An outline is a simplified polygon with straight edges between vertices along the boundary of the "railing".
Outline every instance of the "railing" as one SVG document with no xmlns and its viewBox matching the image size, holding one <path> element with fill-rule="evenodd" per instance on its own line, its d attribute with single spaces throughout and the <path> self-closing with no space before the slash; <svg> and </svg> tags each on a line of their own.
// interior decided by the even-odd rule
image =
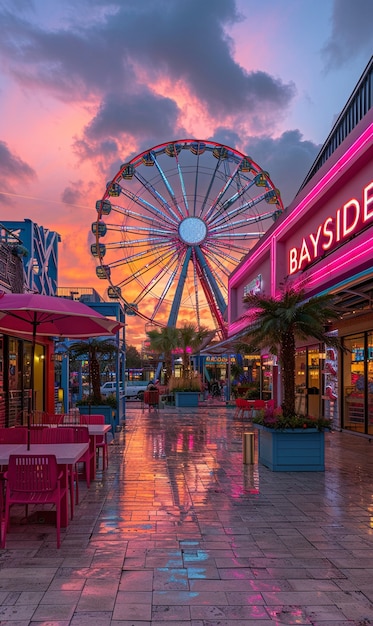
<svg viewBox="0 0 373 626">
<path fill-rule="evenodd" d="M 0 393 L 0 427 L 10 427 L 27 423 L 27 415 L 30 403 L 30 390 L 13 390 L 8 392 L 8 394 L 4 393 L 5 392 Z"/>
</svg>

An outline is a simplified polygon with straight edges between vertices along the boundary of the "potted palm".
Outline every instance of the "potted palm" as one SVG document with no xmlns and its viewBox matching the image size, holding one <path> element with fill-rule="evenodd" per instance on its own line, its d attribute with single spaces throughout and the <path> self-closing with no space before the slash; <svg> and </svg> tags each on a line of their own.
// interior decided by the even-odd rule
<svg viewBox="0 0 373 626">
<path fill-rule="evenodd" d="M 259 430 L 259 461 L 271 469 L 288 471 L 292 469 L 299 471 L 324 470 L 324 430 L 330 423 L 324 419 L 319 422 L 297 414 L 295 408 L 295 367 L 296 341 L 312 338 L 319 342 L 340 349 L 340 342 L 337 337 L 329 335 L 326 330 L 331 320 L 339 318 L 339 314 L 334 305 L 333 298 L 327 294 L 306 299 L 304 289 L 286 285 L 278 298 L 271 297 L 260 294 L 249 294 L 243 299 L 251 309 L 251 322 L 247 335 L 247 340 L 257 347 L 269 349 L 272 354 L 278 355 L 281 369 L 282 395 L 282 405 L 277 413 L 261 415 L 253 420 Z M 284 446 L 278 459 L 277 454 L 280 444 Z M 289 460 L 295 452 L 295 461 Z"/>
<path fill-rule="evenodd" d="M 75 403 L 79 408 L 80 413 L 85 414 L 100 414 L 105 416 L 105 422 L 111 424 L 114 434 L 116 425 L 115 421 L 118 413 L 117 399 L 114 394 L 104 397 L 101 394 L 101 373 L 100 362 L 116 356 L 118 351 L 117 347 L 111 339 L 104 340 L 93 338 L 84 341 L 80 341 L 73 343 L 69 346 L 69 352 L 74 359 L 82 358 L 88 359 L 90 392 Z"/>
</svg>

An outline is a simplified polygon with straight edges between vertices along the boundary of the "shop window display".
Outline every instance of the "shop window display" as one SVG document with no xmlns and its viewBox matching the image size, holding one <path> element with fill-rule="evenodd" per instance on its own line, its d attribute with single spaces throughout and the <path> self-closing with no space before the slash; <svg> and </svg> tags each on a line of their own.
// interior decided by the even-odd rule
<svg viewBox="0 0 373 626">
<path fill-rule="evenodd" d="M 343 359 L 344 411 L 343 427 L 349 430 L 365 433 L 366 429 L 365 417 L 367 413 L 366 408 L 366 396 L 368 399 L 368 433 L 372 427 L 370 424 L 371 419 L 369 415 L 372 412 L 370 398 L 373 397 L 373 361 L 366 359 L 367 352 L 366 347 L 368 341 L 372 344 L 372 335 L 369 333 L 352 336 L 344 339 L 344 345 L 346 349 Z"/>
</svg>

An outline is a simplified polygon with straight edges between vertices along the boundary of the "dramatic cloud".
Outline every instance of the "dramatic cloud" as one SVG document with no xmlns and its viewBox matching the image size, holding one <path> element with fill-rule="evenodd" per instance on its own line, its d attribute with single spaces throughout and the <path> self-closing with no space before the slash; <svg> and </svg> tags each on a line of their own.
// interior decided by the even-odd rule
<svg viewBox="0 0 373 626">
<path fill-rule="evenodd" d="M 126 94 L 117 95 L 112 94 L 104 98 L 97 113 L 85 130 L 85 137 L 89 140 L 100 140 L 106 137 L 116 138 L 125 135 L 134 135 L 140 139 L 146 137 L 150 143 L 153 137 L 167 137 L 172 136 L 176 125 L 179 112 L 177 106 L 171 99 L 159 97 L 143 89 L 142 94 L 137 94 L 131 97 Z"/>
<path fill-rule="evenodd" d="M 6 143 L 0 140 L 0 187 L 2 191 L 19 193 L 19 185 L 26 184 L 36 179 L 36 173 L 29 165 L 11 151 Z M 0 194 L 0 202 L 9 201 L 4 195 Z M 17 187 L 13 188 L 15 183 L 17 183 Z"/>
<path fill-rule="evenodd" d="M 326 69 L 330 70 L 334 68 L 338 68 L 348 63 L 353 58 L 361 54 L 367 58 L 372 54 L 372 47 L 373 2 L 370 0 L 355 0 L 352 2 L 349 0 L 334 0 L 332 20 L 332 29 L 330 37 L 322 51 L 326 64 Z"/>
<path fill-rule="evenodd" d="M 195 0 L 184 2 L 144 0 L 140 3 L 126 2 L 113 3 L 111 13 L 102 14 L 100 21 L 86 21 L 83 12 L 81 21 L 49 27 L 8 12 L 2 14 L 2 35 L 0 49 L 7 60 L 6 68 L 24 85 L 42 87 L 56 93 L 62 100 L 78 100 L 107 92 L 128 94 L 136 91 L 136 85 L 156 81 L 167 76 L 171 82 L 183 82 L 193 94 L 214 114 L 234 115 L 245 110 L 247 116 L 264 114 L 269 107 L 275 107 L 278 114 L 289 106 L 295 92 L 293 84 L 284 84 L 263 71 L 247 72 L 233 59 L 233 44 L 224 30 L 228 25 L 238 20 L 234 0 L 217 0 L 205 3 Z"/>
</svg>

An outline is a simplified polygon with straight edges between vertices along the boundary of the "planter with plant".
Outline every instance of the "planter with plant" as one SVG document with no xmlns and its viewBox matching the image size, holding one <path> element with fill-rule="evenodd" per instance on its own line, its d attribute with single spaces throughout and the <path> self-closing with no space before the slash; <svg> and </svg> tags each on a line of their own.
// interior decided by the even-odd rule
<svg viewBox="0 0 373 626">
<path fill-rule="evenodd" d="M 198 406 L 199 397 L 202 390 L 202 384 L 200 375 L 198 373 L 187 376 L 177 377 L 172 376 L 169 382 L 169 390 L 175 395 L 175 407 L 194 407 Z"/>
<path fill-rule="evenodd" d="M 324 432 L 331 429 L 331 421 L 323 417 L 317 418 L 301 415 L 285 416 L 281 408 L 261 411 L 253 418 L 253 425 L 258 431 L 258 448 L 259 462 L 273 471 L 324 471 L 325 445 Z"/>
<path fill-rule="evenodd" d="M 259 431 L 259 461 L 274 471 L 324 471 L 324 430 L 330 427 L 330 423 L 322 417 L 316 419 L 297 414 L 295 408 L 295 360 L 297 339 L 304 341 L 310 338 L 316 339 L 320 344 L 340 348 L 339 337 L 330 336 L 326 330 L 332 320 L 338 319 L 339 314 L 334 305 L 333 297 L 327 294 L 308 298 L 302 288 L 286 285 L 282 293 L 275 297 L 258 294 L 249 294 L 243 299 L 251 309 L 251 322 L 247 332 L 247 340 L 257 348 L 269 350 L 271 354 L 278 355 L 281 369 L 282 403 L 281 408 L 272 412 L 266 412 L 254 418 L 254 422 Z"/>
<path fill-rule="evenodd" d="M 112 340 L 104 340 L 92 338 L 88 340 L 76 342 L 71 345 L 69 349 L 70 354 L 74 358 L 84 357 L 88 359 L 89 371 L 89 385 L 91 392 L 80 399 L 76 403 L 80 413 L 85 414 L 103 414 L 105 417 L 105 422 L 111 425 L 114 433 L 118 424 L 118 409 L 116 395 L 103 397 L 100 390 L 101 382 L 101 371 L 100 364 L 111 358 L 117 357 L 117 348 L 115 344 Z"/>
</svg>

